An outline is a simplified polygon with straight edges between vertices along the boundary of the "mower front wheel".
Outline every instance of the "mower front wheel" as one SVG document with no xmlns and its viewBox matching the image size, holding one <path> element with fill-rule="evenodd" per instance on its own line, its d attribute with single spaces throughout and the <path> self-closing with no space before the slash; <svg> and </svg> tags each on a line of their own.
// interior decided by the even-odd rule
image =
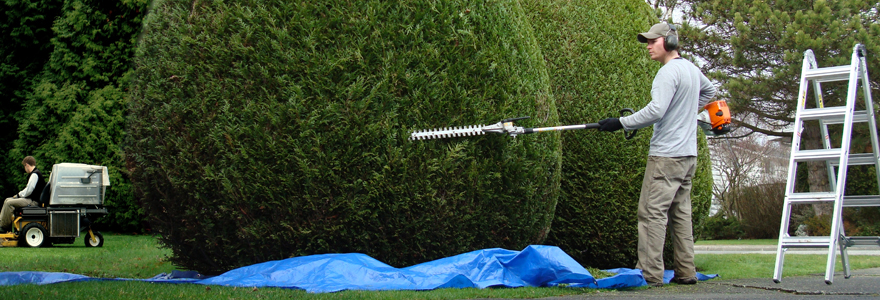
<svg viewBox="0 0 880 300">
<path fill-rule="evenodd" d="M 38 223 L 30 223 L 25 226 L 21 232 L 22 234 L 20 238 L 22 243 L 23 243 L 30 247 L 41 247 L 48 244 L 48 232 L 42 224 Z"/>
<path fill-rule="evenodd" d="M 103 236 L 100 232 L 96 231 L 92 231 L 95 240 L 92 240 L 90 233 L 86 233 L 84 239 L 84 243 L 86 247 L 102 247 L 104 242 Z"/>
</svg>

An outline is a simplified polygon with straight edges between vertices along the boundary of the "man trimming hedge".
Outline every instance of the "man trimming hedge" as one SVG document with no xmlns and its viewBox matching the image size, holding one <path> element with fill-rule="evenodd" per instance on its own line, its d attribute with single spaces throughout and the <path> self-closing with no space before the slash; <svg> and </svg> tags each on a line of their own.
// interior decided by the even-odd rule
<svg viewBox="0 0 880 300">
<path fill-rule="evenodd" d="M 638 206 L 638 263 L 636 268 L 641 269 L 648 284 L 652 286 L 662 286 L 664 266 L 662 257 L 666 231 L 667 220 L 671 218 L 674 254 L 674 282 L 682 284 L 695 284 L 697 280 L 694 262 L 692 214 L 690 194 L 697 161 L 697 111 L 714 97 L 716 90 L 710 81 L 693 63 L 681 58 L 678 52 L 678 37 L 674 24 L 661 23 L 653 25 L 648 32 L 638 34 L 638 41 L 645 43 L 651 59 L 663 64 L 653 81 L 651 93 L 652 99 L 648 105 L 636 113 L 626 117 L 605 119 L 599 122 L 602 131 L 614 131 L 624 128 L 631 130 L 655 124 Z"/>
</svg>

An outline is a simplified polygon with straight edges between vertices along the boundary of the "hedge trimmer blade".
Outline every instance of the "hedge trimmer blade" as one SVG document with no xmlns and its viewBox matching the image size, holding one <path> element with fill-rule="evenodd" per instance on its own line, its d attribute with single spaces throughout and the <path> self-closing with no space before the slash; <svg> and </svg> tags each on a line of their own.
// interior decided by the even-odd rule
<svg viewBox="0 0 880 300">
<path fill-rule="evenodd" d="M 458 137 L 481 135 L 485 134 L 484 127 L 483 125 L 470 125 L 472 126 L 456 127 L 451 127 L 436 129 L 419 130 L 412 133 L 409 140 L 421 140 L 436 139 Z"/>
<path fill-rule="evenodd" d="M 518 134 L 522 134 L 524 129 L 513 125 L 514 121 L 528 118 L 530 117 L 521 117 L 502 120 L 503 121 L 490 125 L 472 125 L 461 127 L 449 127 L 437 129 L 418 130 L 412 133 L 409 140 L 423 140 L 471 136 L 482 135 L 486 134 L 487 132 L 494 133 L 507 134 L 514 137 Z"/>
</svg>

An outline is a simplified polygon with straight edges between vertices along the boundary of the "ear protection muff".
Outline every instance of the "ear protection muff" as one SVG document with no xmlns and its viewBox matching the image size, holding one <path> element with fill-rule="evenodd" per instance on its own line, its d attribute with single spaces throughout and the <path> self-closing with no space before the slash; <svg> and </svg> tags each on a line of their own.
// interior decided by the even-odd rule
<svg viewBox="0 0 880 300">
<path fill-rule="evenodd" d="M 669 29 L 665 35 L 664 42 L 664 50 L 669 51 L 677 50 L 678 44 L 677 28 L 674 24 L 668 23 Z M 670 34 L 670 32 L 673 33 L 674 34 Z"/>
</svg>

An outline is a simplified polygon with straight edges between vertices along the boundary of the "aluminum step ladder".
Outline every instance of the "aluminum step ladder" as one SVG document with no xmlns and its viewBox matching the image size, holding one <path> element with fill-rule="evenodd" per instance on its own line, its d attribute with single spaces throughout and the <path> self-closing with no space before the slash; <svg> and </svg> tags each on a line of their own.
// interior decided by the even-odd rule
<svg viewBox="0 0 880 300">
<path fill-rule="evenodd" d="M 849 246 L 880 246 L 880 237 L 845 237 L 842 216 L 843 207 L 880 206 L 880 195 L 852 196 L 844 196 L 847 171 L 848 166 L 857 165 L 874 165 L 880 188 L 880 152 L 867 68 L 864 45 L 856 44 L 853 49 L 851 65 L 818 68 L 814 54 L 811 50 L 805 51 L 798 100 L 782 217 L 773 282 L 780 283 L 781 279 L 785 252 L 791 248 L 828 248 L 825 282 L 832 285 L 837 251 L 839 250 L 845 278 L 851 277 L 847 250 Z M 788 231 L 793 204 L 833 203 L 833 211 L 830 236 L 789 236 Z M 798 163 L 812 161 L 825 161 L 832 192 L 795 192 L 795 183 Z M 846 105 L 837 107 L 825 107 L 822 95 L 821 82 L 848 81 Z M 850 154 L 853 124 L 867 121 L 870 131 L 873 153 L 862 153 Z M 819 121 L 824 149 L 801 150 L 800 145 L 805 121 L 815 121 Z M 843 125 L 840 148 L 832 148 L 827 126 L 835 124 Z M 811 84 L 816 98 L 816 108 L 806 108 L 807 92 Z M 857 99 L 859 95 L 857 87 L 860 82 L 862 86 L 865 111 L 855 111 Z M 836 177 L 833 168 L 838 166 Z"/>
</svg>

